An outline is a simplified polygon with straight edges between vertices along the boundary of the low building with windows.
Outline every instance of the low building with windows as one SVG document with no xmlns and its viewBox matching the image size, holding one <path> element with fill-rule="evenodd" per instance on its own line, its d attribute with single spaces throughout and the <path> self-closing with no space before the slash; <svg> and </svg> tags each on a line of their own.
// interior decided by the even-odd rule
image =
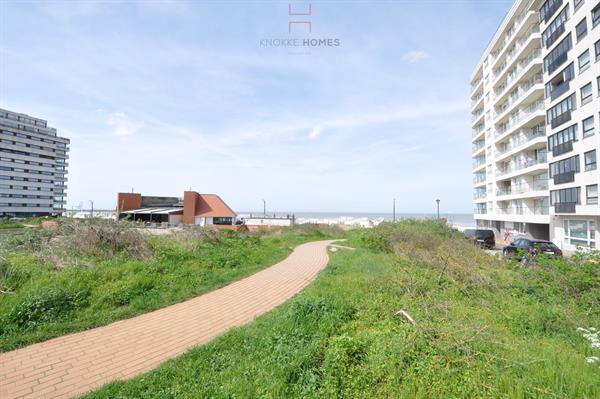
<svg viewBox="0 0 600 399">
<path fill-rule="evenodd" d="M 185 191 L 183 197 L 144 196 L 139 193 L 117 193 L 117 218 L 160 224 L 178 225 L 182 224 L 191 225 L 223 227 L 235 225 L 236 219 L 236 214 L 217 194 L 202 194 L 192 191 Z"/>
<path fill-rule="evenodd" d="M 597 167 L 597 153 L 600 148 L 600 3 L 596 0 L 516 0 L 489 45 L 471 76 L 473 167 L 475 217 L 478 226 L 495 228 L 500 234 L 504 230 L 516 230 L 539 239 L 550 239 L 568 254 L 578 247 L 597 248 L 600 221 L 600 207 L 598 203 L 598 188 L 600 177 Z"/>
</svg>

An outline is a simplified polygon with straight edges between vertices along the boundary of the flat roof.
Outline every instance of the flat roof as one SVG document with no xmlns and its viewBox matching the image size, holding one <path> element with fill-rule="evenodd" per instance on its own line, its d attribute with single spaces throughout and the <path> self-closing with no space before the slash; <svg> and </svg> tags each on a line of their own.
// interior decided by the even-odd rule
<svg viewBox="0 0 600 399">
<path fill-rule="evenodd" d="M 181 207 L 177 208 L 173 207 L 152 207 L 148 208 L 143 208 L 131 210 L 121 211 L 121 213 L 128 214 L 172 214 L 183 213 L 183 208 Z"/>
</svg>

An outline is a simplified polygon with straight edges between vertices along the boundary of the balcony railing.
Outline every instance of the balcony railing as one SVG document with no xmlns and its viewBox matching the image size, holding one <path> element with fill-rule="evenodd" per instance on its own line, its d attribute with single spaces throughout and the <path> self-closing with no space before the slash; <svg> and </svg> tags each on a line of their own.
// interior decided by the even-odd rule
<svg viewBox="0 0 600 399">
<path fill-rule="evenodd" d="M 536 112 L 544 109 L 544 101 L 540 100 L 531 105 L 520 110 L 515 113 L 511 117 L 510 121 L 497 129 L 496 137 L 500 136 L 507 132 L 523 120 L 527 118 Z"/>
<path fill-rule="evenodd" d="M 487 214 L 487 209 L 485 208 L 475 208 L 474 210 L 474 214 Z"/>
<path fill-rule="evenodd" d="M 472 137 L 476 137 L 477 136 L 482 132 L 484 131 L 485 127 L 482 123 L 481 125 L 477 125 L 479 126 L 473 129 Z"/>
<path fill-rule="evenodd" d="M 477 200 L 478 199 L 482 199 L 487 197 L 487 193 L 484 191 L 480 192 L 475 192 L 473 196 L 473 198 Z"/>
<path fill-rule="evenodd" d="M 569 141 L 556 145 L 552 147 L 552 153 L 554 157 L 567 153 L 573 150 L 573 140 Z"/>
<path fill-rule="evenodd" d="M 473 163 L 473 167 L 474 169 L 479 167 L 485 164 L 485 159 L 481 160 L 475 160 Z"/>
<path fill-rule="evenodd" d="M 544 154 L 544 156 L 539 156 L 539 159 L 531 159 L 526 161 L 513 164 L 508 167 L 504 168 L 498 168 L 496 173 L 500 176 L 520 170 L 528 168 L 539 164 L 543 164 L 547 162 L 547 158 Z"/>
<path fill-rule="evenodd" d="M 531 130 L 529 134 L 522 135 L 518 135 L 516 140 L 511 141 L 503 147 L 498 151 L 498 155 L 501 155 L 514 149 L 520 146 L 525 143 L 529 142 L 537 138 L 546 136 L 545 130 L 542 129 L 538 130 Z"/>
<path fill-rule="evenodd" d="M 487 181 L 486 180 L 486 175 L 484 174 L 476 174 L 473 179 L 473 183 L 476 184 Z"/>
<path fill-rule="evenodd" d="M 555 203 L 555 213 L 575 213 L 576 211 L 576 207 L 577 203 L 573 202 L 567 202 L 563 203 Z"/>
<path fill-rule="evenodd" d="M 532 185 L 519 185 L 498 190 L 497 191 L 496 195 L 499 196 L 515 195 L 522 194 L 530 192 L 543 191 L 548 189 L 548 185 L 546 181 L 542 182 L 536 182 Z"/>
<path fill-rule="evenodd" d="M 485 147 L 485 142 L 483 141 L 479 141 L 474 144 L 473 147 L 473 152 L 475 152 Z"/>
<path fill-rule="evenodd" d="M 571 120 L 571 112 L 572 111 L 568 110 L 557 117 L 551 120 L 551 127 L 554 128 L 559 126 Z"/>
<path fill-rule="evenodd" d="M 576 181 L 575 180 L 575 171 L 570 171 L 572 172 L 568 172 L 557 174 L 553 176 L 553 180 L 555 185 L 572 182 Z"/>
<path fill-rule="evenodd" d="M 483 113 L 483 110 L 482 110 L 478 112 L 477 112 L 472 115 L 472 122 L 473 122 L 479 118 Z"/>
<path fill-rule="evenodd" d="M 480 101 L 483 96 L 483 94 L 481 94 L 472 99 L 471 106 L 474 106 Z"/>
</svg>

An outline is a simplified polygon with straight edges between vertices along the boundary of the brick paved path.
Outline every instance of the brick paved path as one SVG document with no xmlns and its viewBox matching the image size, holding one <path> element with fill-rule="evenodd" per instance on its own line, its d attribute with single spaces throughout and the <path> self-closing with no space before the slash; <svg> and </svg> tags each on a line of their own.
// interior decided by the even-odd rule
<svg viewBox="0 0 600 399">
<path fill-rule="evenodd" d="M 98 328 L 57 338 L 0 355 L 0 399 L 70 397 L 97 388 L 113 380 L 126 379 L 153 369 L 163 362 L 183 353 L 189 348 L 207 342 L 231 328 L 248 322 L 284 302 L 308 285 L 328 263 L 327 247 L 332 241 L 319 241 L 301 245 L 285 260 L 253 275 L 222 288 L 187 301 L 129 319 L 120 321 Z"/>
</svg>

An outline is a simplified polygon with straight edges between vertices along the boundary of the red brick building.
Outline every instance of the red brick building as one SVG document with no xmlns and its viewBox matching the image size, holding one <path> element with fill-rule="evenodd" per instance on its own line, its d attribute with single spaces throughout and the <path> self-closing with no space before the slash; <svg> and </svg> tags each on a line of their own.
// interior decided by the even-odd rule
<svg viewBox="0 0 600 399">
<path fill-rule="evenodd" d="M 144 196 L 139 193 L 118 193 L 117 200 L 117 219 L 128 219 L 159 223 L 199 225 L 204 226 L 212 225 L 217 226 L 230 226 L 235 224 L 237 214 L 216 194 L 202 194 L 192 191 L 185 191 L 183 197 L 172 197 Z"/>
</svg>

